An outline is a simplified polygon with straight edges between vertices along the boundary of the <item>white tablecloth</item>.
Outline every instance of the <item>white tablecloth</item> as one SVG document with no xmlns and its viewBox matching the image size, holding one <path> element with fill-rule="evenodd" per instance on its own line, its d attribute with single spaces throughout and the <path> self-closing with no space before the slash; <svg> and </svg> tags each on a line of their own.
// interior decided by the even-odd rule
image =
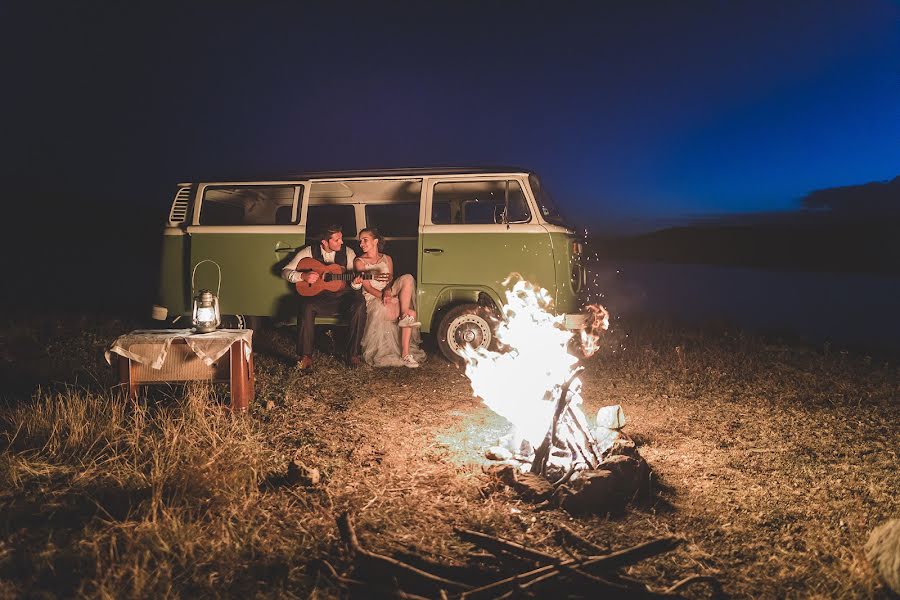
<svg viewBox="0 0 900 600">
<path fill-rule="evenodd" d="M 179 329 L 175 330 L 137 330 L 121 336 L 114 341 L 105 353 L 106 361 L 111 365 L 111 352 L 158 370 L 162 368 L 170 346 L 176 339 L 183 339 L 191 350 L 207 364 L 211 365 L 225 354 L 234 342 L 242 340 L 246 342 L 244 360 L 249 360 L 252 350 L 252 330 L 220 329 L 210 333 L 202 334 L 193 333 L 191 329 Z M 142 352 L 135 352 L 133 347 L 138 343 Z"/>
</svg>

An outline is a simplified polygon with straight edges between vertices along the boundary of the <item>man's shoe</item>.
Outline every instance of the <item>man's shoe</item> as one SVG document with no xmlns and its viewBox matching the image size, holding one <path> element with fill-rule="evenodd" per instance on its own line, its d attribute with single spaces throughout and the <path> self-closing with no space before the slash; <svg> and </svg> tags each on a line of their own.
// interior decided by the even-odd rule
<svg viewBox="0 0 900 600">
<path fill-rule="evenodd" d="M 418 327 L 422 324 L 410 315 L 407 315 L 400 319 L 399 323 L 399 327 L 403 328 Z"/>
<path fill-rule="evenodd" d="M 402 361 L 405 367 L 412 368 L 417 368 L 421 365 L 415 358 L 410 355 L 405 356 L 401 357 L 401 361 Z"/>
<path fill-rule="evenodd" d="M 301 370 L 307 370 L 311 369 L 313 364 L 313 358 L 309 355 L 304 355 L 297 363 L 297 367 Z"/>
<path fill-rule="evenodd" d="M 359 368 L 362 364 L 361 358 L 357 355 L 358 356 L 352 356 L 348 359 L 347 364 L 349 368 L 354 369 Z"/>
</svg>

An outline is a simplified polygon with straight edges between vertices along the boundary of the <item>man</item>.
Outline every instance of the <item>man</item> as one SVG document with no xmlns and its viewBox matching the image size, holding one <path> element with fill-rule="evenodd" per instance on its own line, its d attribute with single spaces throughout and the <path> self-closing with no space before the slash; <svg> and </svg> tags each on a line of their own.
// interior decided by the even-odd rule
<svg viewBox="0 0 900 600">
<path fill-rule="evenodd" d="M 366 323 L 366 305 L 357 281 L 353 286 L 337 293 L 324 291 L 315 296 L 308 297 L 298 296 L 298 340 L 297 353 L 301 357 L 297 364 L 301 370 L 311 369 L 314 340 L 315 319 L 318 314 L 340 314 L 349 320 L 348 342 L 345 355 L 349 367 L 354 368 L 360 365 L 360 344 Z M 282 277 L 290 283 L 304 282 L 315 283 L 321 277 L 316 272 L 296 272 L 296 266 L 302 258 L 311 257 L 326 264 L 336 263 L 345 268 L 352 268 L 356 255 L 352 248 L 343 246 L 342 229 L 340 225 L 330 225 L 322 233 L 320 242 L 303 248 L 282 269 Z"/>
</svg>

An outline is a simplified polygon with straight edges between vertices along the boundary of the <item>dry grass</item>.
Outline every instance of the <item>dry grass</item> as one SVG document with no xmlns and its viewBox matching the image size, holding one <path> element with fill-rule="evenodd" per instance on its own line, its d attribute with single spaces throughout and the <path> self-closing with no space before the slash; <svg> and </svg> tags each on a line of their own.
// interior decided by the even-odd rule
<svg viewBox="0 0 900 600">
<path fill-rule="evenodd" d="M 639 450 L 668 489 L 653 506 L 635 507 L 623 516 L 570 519 L 563 511 L 536 511 L 507 490 L 492 486 L 481 470 L 483 448 L 505 432 L 505 423 L 472 398 L 463 374 L 436 357 L 418 370 L 350 370 L 321 354 L 313 374 L 293 370 L 291 332 L 262 332 L 256 335 L 258 394 L 249 418 L 232 420 L 221 409 L 222 389 L 172 389 L 133 406 L 110 389 L 112 374 L 99 358 L 104 345 L 128 324 L 105 322 L 93 327 L 22 323 L 5 331 L 2 359 L 11 384 L 0 417 L 0 597 L 28 595 L 162 597 L 175 595 L 337 597 L 341 592 L 317 574 L 316 559 L 325 558 L 340 570 L 348 567 L 333 521 L 342 509 L 354 512 L 362 544 L 386 554 L 410 548 L 434 558 L 461 560 L 470 548 L 451 534 L 454 526 L 482 529 L 543 549 L 553 546 L 560 522 L 600 545 L 615 548 L 672 533 L 689 541 L 676 551 L 640 565 L 630 573 L 659 589 L 691 574 L 717 575 L 733 597 L 885 598 L 861 552 L 869 530 L 900 512 L 897 450 L 900 446 L 897 364 L 860 355 L 773 344 L 738 334 L 678 330 L 670 325 L 632 324 L 628 332 L 614 332 L 583 376 L 588 414 L 605 404 L 622 403 Z M 283 477 L 289 459 L 320 469 L 323 483 L 311 488 L 288 484 Z M 19 392 L 37 382 L 45 384 L 40 392 Z"/>
</svg>

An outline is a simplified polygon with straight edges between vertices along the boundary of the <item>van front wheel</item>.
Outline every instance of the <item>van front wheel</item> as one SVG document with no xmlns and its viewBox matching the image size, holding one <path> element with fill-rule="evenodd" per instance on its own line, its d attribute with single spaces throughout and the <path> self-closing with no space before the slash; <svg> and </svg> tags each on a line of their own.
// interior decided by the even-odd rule
<svg viewBox="0 0 900 600">
<path fill-rule="evenodd" d="M 440 322 L 437 339 L 438 346 L 443 354 L 449 361 L 459 364 L 464 360 L 462 355 L 464 347 L 491 349 L 496 346 L 494 331 L 494 325 L 497 320 L 495 315 L 486 307 L 475 304 L 463 304 L 450 309 Z"/>
</svg>

